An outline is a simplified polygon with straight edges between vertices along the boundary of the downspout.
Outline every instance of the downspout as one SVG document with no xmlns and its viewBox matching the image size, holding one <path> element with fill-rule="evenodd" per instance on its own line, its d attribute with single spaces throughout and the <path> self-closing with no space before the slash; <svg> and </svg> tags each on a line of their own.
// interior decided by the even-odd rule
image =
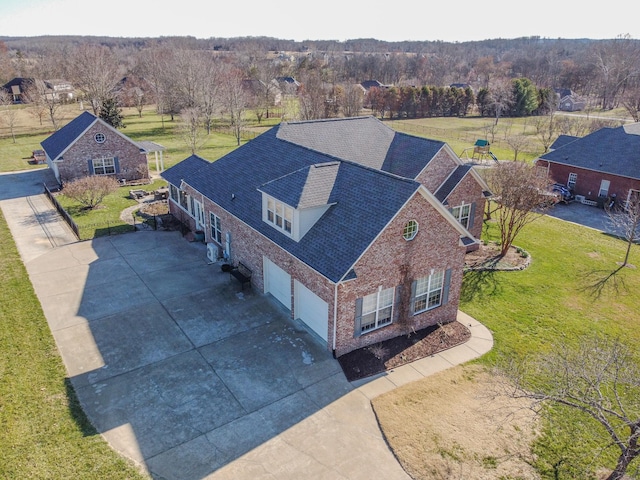
<svg viewBox="0 0 640 480">
<path fill-rule="evenodd" d="M 333 357 L 336 358 L 336 346 L 337 324 L 337 309 L 338 291 L 338 287 L 339 283 L 336 283 L 334 287 L 334 303 L 333 307 L 334 313 L 333 329 L 332 348 Z"/>
</svg>

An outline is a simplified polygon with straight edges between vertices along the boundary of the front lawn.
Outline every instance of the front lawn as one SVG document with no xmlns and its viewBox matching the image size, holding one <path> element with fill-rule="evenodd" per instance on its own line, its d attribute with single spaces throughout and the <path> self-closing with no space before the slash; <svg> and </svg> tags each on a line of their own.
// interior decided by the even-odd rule
<svg viewBox="0 0 640 480">
<path fill-rule="evenodd" d="M 50 330 L 4 218 L 0 211 L 0 276 L 2 283 L 0 296 L 0 479 L 146 479 L 132 464 L 112 450 L 91 425 L 82 410 L 70 383 Z"/>
<path fill-rule="evenodd" d="M 640 306 L 637 293 L 640 289 L 640 269 L 633 266 L 622 270 L 625 287 L 617 293 L 610 289 L 595 299 L 586 287 L 605 272 L 613 270 L 624 257 L 626 243 L 605 234 L 550 217 L 543 217 L 527 227 L 515 243 L 531 254 L 532 263 L 526 270 L 513 272 L 469 272 L 465 274 L 460 308 L 487 326 L 493 333 L 495 342 L 493 350 L 476 363 L 486 367 L 503 358 L 543 354 L 559 342 L 572 343 L 594 332 L 620 338 L 633 347 L 640 342 Z M 605 467 L 611 468 L 617 451 L 611 447 L 602 449 L 609 439 L 596 425 L 573 412 L 554 409 L 541 422 L 542 432 L 533 446 L 536 456 L 530 458 L 543 478 L 595 478 L 596 472 Z M 419 433 L 406 425 L 426 428 L 420 418 L 426 410 L 407 407 L 398 409 L 399 405 L 414 405 L 416 396 L 434 386 L 427 377 L 416 385 L 399 388 L 372 401 L 383 431 L 391 446 L 409 471 L 419 471 L 418 478 L 435 478 L 424 464 L 421 452 L 432 451 L 437 432 L 427 429 Z M 455 449 L 458 460 L 451 459 L 453 471 L 463 471 L 465 452 Z M 640 267 L 640 246 L 633 246 L 630 262 Z M 489 468 L 480 467 L 482 475 L 490 474 L 495 465 L 490 461 Z M 502 457 L 495 459 L 499 463 L 514 455 L 502 450 Z M 487 239 L 496 239 L 496 232 L 492 227 Z M 404 415 L 402 422 L 392 422 L 399 415 Z M 467 472 L 466 478 L 478 478 Z M 511 435 L 518 436 L 517 430 L 512 430 Z M 466 436 L 467 432 L 461 431 L 457 435 Z M 481 398 L 475 404 L 484 405 Z"/>
</svg>

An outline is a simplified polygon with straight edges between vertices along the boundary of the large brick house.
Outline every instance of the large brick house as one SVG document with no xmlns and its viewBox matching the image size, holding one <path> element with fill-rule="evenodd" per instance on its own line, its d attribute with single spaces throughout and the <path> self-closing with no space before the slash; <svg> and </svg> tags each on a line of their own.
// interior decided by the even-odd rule
<svg viewBox="0 0 640 480">
<path fill-rule="evenodd" d="M 208 248 L 235 265 L 240 262 L 252 270 L 252 288 L 272 295 L 338 356 L 358 348 L 430 326 L 456 320 L 465 252 L 478 246 L 487 187 L 472 167 L 463 164 L 445 143 L 397 133 L 371 116 L 343 119 L 282 123 L 213 163 L 196 156 L 189 157 L 161 174 L 170 183 L 170 211 L 193 229 L 205 231 Z"/>
<path fill-rule="evenodd" d="M 634 123 L 615 128 L 607 127 L 598 130 L 582 138 L 562 137 L 552 146 L 552 150 L 536 160 L 536 165 L 547 170 L 549 175 L 553 181 L 567 185 L 575 195 L 600 204 L 607 198 L 615 194 L 620 201 L 625 202 L 630 196 L 640 194 L 640 123 Z"/>
<path fill-rule="evenodd" d="M 92 175 L 108 175 L 113 176 L 119 180 L 134 181 L 148 178 L 147 153 L 141 146 L 93 114 L 85 111 L 77 117 L 44 140 L 41 145 L 46 155 L 47 164 L 53 171 L 57 180 L 60 184 L 82 177 Z"/>
</svg>

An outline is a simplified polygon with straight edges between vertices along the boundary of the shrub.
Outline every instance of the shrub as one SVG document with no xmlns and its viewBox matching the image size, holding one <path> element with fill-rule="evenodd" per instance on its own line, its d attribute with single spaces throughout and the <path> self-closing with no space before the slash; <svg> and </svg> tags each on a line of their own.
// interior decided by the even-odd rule
<svg viewBox="0 0 640 480">
<path fill-rule="evenodd" d="M 115 178 L 107 176 L 101 176 L 95 175 L 77 179 L 65 184 L 63 190 L 63 194 L 72 199 L 78 202 L 87 209 L 93 209 L 102 203 L 105 197 L 118 189 L 119 185 Z"/>
</svg>

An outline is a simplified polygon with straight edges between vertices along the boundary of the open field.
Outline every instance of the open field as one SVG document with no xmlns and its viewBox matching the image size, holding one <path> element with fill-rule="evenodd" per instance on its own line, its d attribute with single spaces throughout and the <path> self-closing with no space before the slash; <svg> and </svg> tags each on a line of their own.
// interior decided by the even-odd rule
<svg viewBox="0 0 640 480">
<path fill-rule="evenodd" d="M 40 143 L 53 132 L 50 121 L 45 117 L 41 126 L 38 119 L 29 114 L 29 108 L 22 106 L 15 106 L 18 112 L 15 128 L 17 142 L 13 143 L 8 127 L 0 122 L 0 172 L 15 171 L 36 168 L 46 168 L 41 165 L 31 165 L 27 162 L 31 156 L 32 150 L 41 148 Z M 163 155 L 165 169 L 190 156 L 191 152 L 179 133 L 179 122 L 177 118 L 172 122 L 169 116 L 162 117 L 156 114 L 153 106 L 145 108 L 141 119 L 135 109 L 123 109 L 125 127 L 122 132 L 135 141 L 147 140 L 156 142 L 166 148 Z M 214 131 L 209 135 L 203 135 L 201 147 L 196 154 L 212 161 L 219 158 L 238 146 L 234 136 L 222 131 Z M 82 112 L 77 104 L 61 106 L 59 124 L 63 126 Z M 269 126 L 273 126 L 278 119 L 267 119 L 260 125 L 252 121 L 247 121 L 247 139 L 265 130 Z M 150 154 L 150 167 L 155 170 L 155 157 Z"/>
<path fill-rule="evenodd" d="M 551 217 L 544 217 L 526 227 L 516 243 L 532 255 L 532 263 L 526 270 L 515 272 L 470 272 L 465 275 L 462 294 L 461 310 L 476 318 L 493 332 L 495 342 L 494 349 L 477 362 L 485 368 L 504 358 L 543 354 L 559 342 L 573 343 L 594 332 L 621 338 L 630 346 L 640 343 L 640 306 L 637 295 L 640 288 L 640 268 L 626 268 L 620 273 L 626 287 L 618 293 L 608 289 L 597 301 L 584 288 L 590 284 L 589 274 L 614 270 L 624 256 L 625 242 L 587 228 L 567 223 Z M 490 448 L 485 454 L 496 458 L 483 466 L 475 449 L 465 445 L 463 437 L 469 433 L 463 429 L 449 428 L 439 422 L 425 423 L 421 419 L 429 412 L 436 416 L 440 415 L 439 409 L 424 410 L 412 407 L 425 390 L 441 400 L 448 397 L 448 384 L 457 382 L 448 377 L 440 383 L 433 377 L 396 390 L 374 400 L 374 405 L 386 438 L 409 472 L 417 472 L 414 478 L 427 479 L 447 478 L 486 479 L 495 478 L 497 465 L 513 458 L 513 452 L 487 441 Z M 559 478 L 588 478 L 603 466 L 611 467 L 616 450 L 610 447 L 601 452 L 604 442 L 597 442 L 597 435 L 602 433 L 598 427 L 571 411 L 560 411 L 555 409 L 542 422 L 542 434 L 534 443 L 535 465 L 545 478 L 554 478 L 554 465 L 559 465 Z M 456 383 L 474 397 L 469 405 L 469 398 L 457 405 L 459 415 L 467 416 L 472 404 L 477 416 L 482 417 L 487 403 L 479 397 L 486 382 L 477 382 L 471 377 L 463 375 L 464 379 Z M 449 452 L 445 466 L 452 469 L 451 477 L 435 475 L 425 464 L 424 457 Z M 509 423 L 505 414 L 500 424 L 515 440 L 522 425 Z M 630 262 L 640 266 L 640 245 L 632 248 Z M 465 416 L 470 424 L 484 420 Z M 496 231 L 492 227 L 487 238 L 495 239 Z M 402 423 L 393 419 L 404 414 Z M 503 478 L 530 478 L 516 475 Z M 397 406 L 408 405 L 400 413 Z M 495 440 L 505 440 L 496 433 Z M 448 414 L 456 418 L 455 410 Z M 439 447 L 434 438 L 440 439 Z"/>
</svg>

